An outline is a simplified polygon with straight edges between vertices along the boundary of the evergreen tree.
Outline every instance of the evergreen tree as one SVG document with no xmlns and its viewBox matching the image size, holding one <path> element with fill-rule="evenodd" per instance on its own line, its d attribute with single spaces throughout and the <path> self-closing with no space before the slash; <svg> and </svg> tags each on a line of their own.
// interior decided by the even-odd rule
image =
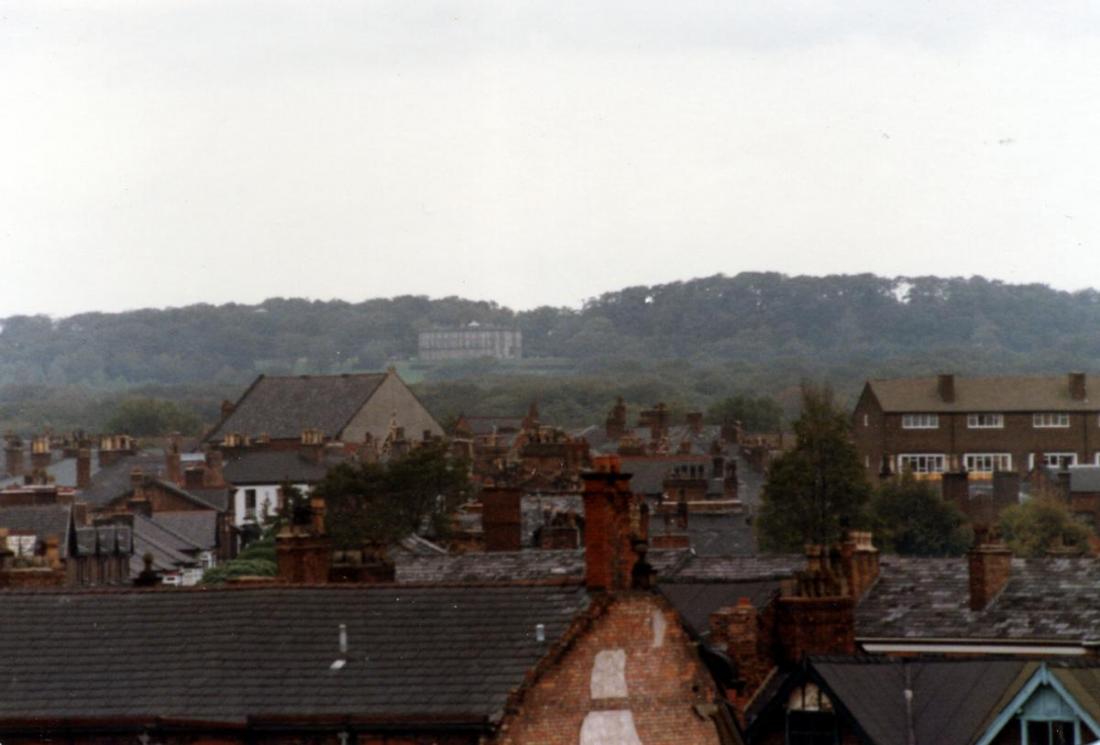
<svg viewBox="0 0 1100 745">
<path fill-rule="evenodd" d="M 842 539 L 845 530 L 863 523 L 870 489 L 856 451 L 850 439 L 847 414 L 835 404 L 831 389 L 804 383 L 802 387 L 802 414 L 794 424 L 796 443 L 795 448 L 778 457 L 769 468 L 763 492 L 758 528 L 761 545 L 767 550 L 797 550 L 806 544 L 831 545 Z"/>
</svg>

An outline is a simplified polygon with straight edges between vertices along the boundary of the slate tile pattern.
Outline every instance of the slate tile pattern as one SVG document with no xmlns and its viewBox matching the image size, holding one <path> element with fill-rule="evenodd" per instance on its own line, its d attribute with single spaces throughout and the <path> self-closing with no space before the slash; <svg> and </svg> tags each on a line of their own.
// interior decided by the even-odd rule
<svg viewBox="0 0 1100 745">
<path fill-rule="evenodd" d="M 275 439 L 297 439 L 306 428 L 318 429 L 327 437 L 337 437 L 350 420 L 364 405 L 386 377 L 385 373 L 369 374 L 281 377 L 261 375 L 237 402 L 235 410 L 206 436 L 207 441 L 220 439 L 226 432 L 254 436 L 265 434 Z"/>
<path fill-rule="evenodd" d="M 586 594 L 578 587 L 374 587 L 283 587 L 183 590 L 69 592 L 49 591 L 0 593 L 5 622 L 0 625 L 0 721 L 6 718 L 163 716 L 217 722 L 241 722 L 248 716 L 340 715 L 387 718 L 438 718 L 448 721 L 482 721 L 499 713 L 510 692 L 587 603 Z M 348 652 L 343 669 L 329 669 L 338 656 L 338 624 L 347 624 Z M 536 624 L 545 624 L 547 642 L 536 642 Z"/>
<path fill-rule="evenodd" d="M 510 552 L 483 552 L 434 556 L 399 556 L 395 568 L 395 580 L 400 583 L 437 582 L 484 582 L 566 580 L 583 581 L 585 569 L 584 549 L 556 550 L 542 550 L 535 549 Z M 672 571 L 683 561 L 692 559 L 689 552 L 680 550 L 658 550 L 648 552 L 647 559 L 659 575 Z"/>
<path fill-rule="evenodd" d="M 962 660 L 910 661 L 858 658 L 812 658 L 810 664 L 873 742 L 880 745 L 908 742 L 908 729 L 912 725 L 916 742 L 943 745 L 967 745 L 981 733 L 982 727 L 1008 689 L 1018 685 L 1023 671 L 1034 664 L 1018 660 Z M 905 692 L 908 687 L 913 691 L 911 716 L 907 711 Z"/>
<path fill-rule="evenodd" d="M 146 476 L 162 475 L 165 468 L 164 455 L 159 451 L 144 451 L 136 454 L 123 456 L 116 462 L 95 472 L 88 488 L 78 491 L 77 500 L 89 502 L 93 507 L 102 507 L 112 500 L 131 491 L 131 472 L 135 467 L 140 468 Z"/>
<path fill-rule="evenodd" d="M 942 559 L 886 557 L 881 562 L 879 578 L 856 608 L 857 638 L 878 638 L 1026 639 L 1075 642 L 1100 639 L 1100 561 L 1090 558 L 1012 559 L 1012 572 L 1004 589 L 984 610 L 969 611 L 968 563 L 964 557 Z"/>
<path fill-rule="evenodd" d="M 190 545 L 205 550 L 209 550 L 215 548 L 217 544 L 217 513 L 212 510 L 194 510 L 190 511 L 157 512 L 153 514 L 152 522 L 176 535 L 185 539 Z"/>
<path fill-rule="evenodd" d="M 241 486 L 256 484 L 279 484 L 284 482 L 313 484 L 321 480 L 330 466 L 335 465 L 337 461 L 321 463 L 297 451 L 254 451 L 235 456 L 225 464 L 223 471 L 226 482 Z"/>
</svg>

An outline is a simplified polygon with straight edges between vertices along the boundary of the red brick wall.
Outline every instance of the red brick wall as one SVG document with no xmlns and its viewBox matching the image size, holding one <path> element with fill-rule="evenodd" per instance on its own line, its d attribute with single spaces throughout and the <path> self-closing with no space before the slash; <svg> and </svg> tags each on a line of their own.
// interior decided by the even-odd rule
<svg viewBox="0 0 1100 745">
<path fill-rule="evenodd" d="M 504 721 L 496 745 L 518 745 L 522 744 L 559 745 L 580 743 L 586 718 L 610 712 L 630 712 L 638 739 L 646 745 L 689 745 L 693 743 L 718 743 L 715 724 L 695 713 L 693 706 L 717 700 L 718 694 L 672 610 L 656 596 L 648 593 L 624 593 L 613 598 L 605 613 L 596 618 L 561 657 L 549 665 Z M 592 698 L 593 669 L 600 652 L 612 653 L 621 649 L 625 656 L 624 676 L 627 696 Z M 655 629 L 663 625 L 663 633 Z"/>
</svg>

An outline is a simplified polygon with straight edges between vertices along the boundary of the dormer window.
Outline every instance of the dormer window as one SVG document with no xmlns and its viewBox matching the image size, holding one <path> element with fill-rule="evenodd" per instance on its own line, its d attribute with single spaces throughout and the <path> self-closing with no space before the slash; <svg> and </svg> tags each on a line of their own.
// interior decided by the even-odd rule
<svg viewBox="0 0 1100 745">
<path fill-rule="evenodd" d="M 969 414 L 967 418 L 967 427 L 973 429 L 996 428 L 1003 428 L 1004 424 L 1004 419 L 1003 414 L 997 413 L 981 413 L 979 414 Z"/>
<path fill-rule="evenodd" d="M 902 417 L 902 429 L 937 429 L 939 426 L 938 414 L 904 414 Z"/>
</svg>

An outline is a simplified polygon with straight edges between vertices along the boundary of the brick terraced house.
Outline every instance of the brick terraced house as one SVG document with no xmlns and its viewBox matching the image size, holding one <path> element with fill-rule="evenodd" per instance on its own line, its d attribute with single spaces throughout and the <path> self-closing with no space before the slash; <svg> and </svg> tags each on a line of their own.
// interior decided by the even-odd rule
<svg viewBox="0 0 1100 745">
<path fill-rule="evenodd" d="M 973 478 L 999 471 L 1014 471 L 1024 474 L 1041 465 L 1060 467 L 1100 463 L 1100 378 L 1079 372 L 1062 376 L 961 378 L 951 374 L 928 377 L 867 381 L 852 415 L 854 442 L 870 475 L 885 478 L 908 469 L 920 477 L 937 478 L 941 473 L 967 470 Z"/>
<path fill-rule="evenodd" d="M 311 521 L 286 528 L 278 537 L 280 577 L 297 585 L 250 583 L 219 589 L 41 590 L 0 592 L 4 623 L 0 625 L 0 740 L 7 745 L 49 741 L 79 744 L 129 742 L 177 744 L 294 743 L 369 743 L 373 745 L 526 743 L 738 745 L 743 742 L 726 697 L 721 661 L 701 650 L 671 604 L 648 586 L 655 570 L 645 559 L 645 511 L 614 459 L 606 459 L 598 471 L 585 474 L 586 543 L 582 575 L 554 579 L 326 585 L 331 549 L 323 529 L 323 500 L 313 499 Z"/>
</svg>

